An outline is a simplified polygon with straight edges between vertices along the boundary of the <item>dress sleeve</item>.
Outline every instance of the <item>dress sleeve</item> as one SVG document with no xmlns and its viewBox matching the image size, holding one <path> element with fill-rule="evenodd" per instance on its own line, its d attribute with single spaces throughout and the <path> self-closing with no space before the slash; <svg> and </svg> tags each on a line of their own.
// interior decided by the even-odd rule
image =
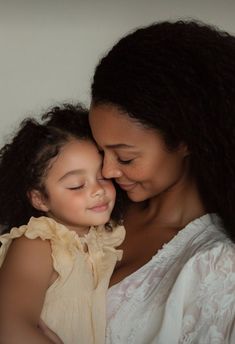
<svg viewBox="0 0 235 344">
<path fill-rule="evenodd" d="M 32 217 L 26 226 L 24 225 L 17 228 L 16 227 L 12 228 L 10 232 L 0 236 L 0 241 L 2 245 L 0 249 L 0 267 L 4 260 L 11 243 L 13 239 L 23 236 L 27 237 L 28 239 L 32 239 L 40 238 L 43 240 L 49 240 L 51 245 L 51 253 L 53 260 L 53 266 L 60 276 L 65 277 L 64 275 L 69 273 L 70 267 L 72 268 L 73 261 L 79 249 L 82 253 L 83 248 L 78 236 L 75 232 L 69 230 L 64 226 L 58 223 L 52 219 L 47 217 L 42 217 L 36 218 Z"/>
<path fill-rule="evenodd" d="M 186 265 L 182 270 L 175 284 L 171 294 L 171 302 L 177 307 L 181 308 L 182 314 L 182 330 L 179 343 L 183 344 L 194 343 L 202 343 L 231 344 L 235 343 L 235 250 L 234 246 L 231 242 L 219 243 L 212 249 L 198 252 Z M 182 307 L 177 305 L 177 301 Z M 181 304 L 180 300 L 184 300 Z"/>
<path fill-rule="evenodd" d="M 102 244 L 104 250 L 109 251 L 115 252 L 116 256 L 117 256 L 117 260 L 121 260 L 122 258 L 123 252 L 121 249 L 117 249 L 122 243 L 124 241 L 126 233 L 124 226 L 114 226 L 111 231 L 104 230 L 100 229 L 100 226 L 98 229 L 98 235 L 100 232 L 100 239 L 99 237 L 100 244 Z"/>
</svg>

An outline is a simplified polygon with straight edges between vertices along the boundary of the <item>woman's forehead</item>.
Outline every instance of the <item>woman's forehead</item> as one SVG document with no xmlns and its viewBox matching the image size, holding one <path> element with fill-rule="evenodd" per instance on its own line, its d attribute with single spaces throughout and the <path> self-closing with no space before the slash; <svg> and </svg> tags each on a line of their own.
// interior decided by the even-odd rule
<svg viewBox="0 0 235 344">
<path fill-rule="evenodd" d="M 90 123 L 91 128 L 94 136 L 101 134 L 114 139 L 120 137 L 126 137 L 126 134 L 132 132 L 137 128 L 137 124 L 129 116 L 122 113 L 119 109 L 112 106 L 105 106 L 101 105 L 96 107 L 91 108 L 89 117 Z"/>
<path fill-rule="evenodd" d="M 147 144 L 154 144 L 162 138 L 157 134 L 155 130 L 148 128 L 141 124 L 122 112 L 117 108 L 110 106 L 102 105 L 98 105 L 100 106 L 93 107 L 90 112 L 90 123 L 92 131 L 94 138 L 100 147 L 110 148 L 119 149 L 117 148 L 128 149 L 134 149 L 137 147 Z"/>
<path fill-rule="evenodd" d="M 92 106 L 89 113 L 89 120 L 91 128 L 94 129 L 97 127 L 102 128 L 116 128 L 116 131 L 123 129 L 126 129 L 123 131 L 131 130 L 134 128 L 144 129 L 144 126 L 136 119 L 131 117 L 125 112 L 121 110 L 116 106 L 112 105 L 105 105 L 101 104 L 103 105 Z"/>
</svg>

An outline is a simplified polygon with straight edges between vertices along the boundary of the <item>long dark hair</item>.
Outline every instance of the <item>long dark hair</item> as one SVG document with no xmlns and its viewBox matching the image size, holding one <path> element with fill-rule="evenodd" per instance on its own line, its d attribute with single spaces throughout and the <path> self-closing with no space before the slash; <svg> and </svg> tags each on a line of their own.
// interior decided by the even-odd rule
<svg viewBox="0 0 235 344">
<path fill-rule="evenodd" d="M 228 234 L 235 241 L 235 68 L 235 38 L 231 35 L 216 28 L 196 21 L 178 21 L 174 22 L 161 22 L 136 30 L 120 40 L 100 62 L 96 69 L 92 86 L 92 101 L 94 105 L 107 103 L 114 104 L 129 115 L 150 128 L 154 128 L 161 132 L 169 149 L 173 149 L 183 142 L 187 145 L 190 152 L 190 158 L 191 170 L 196 182 L 205 206 L 209 212 L 217 212 L 223 220 Z"/>
</svg>

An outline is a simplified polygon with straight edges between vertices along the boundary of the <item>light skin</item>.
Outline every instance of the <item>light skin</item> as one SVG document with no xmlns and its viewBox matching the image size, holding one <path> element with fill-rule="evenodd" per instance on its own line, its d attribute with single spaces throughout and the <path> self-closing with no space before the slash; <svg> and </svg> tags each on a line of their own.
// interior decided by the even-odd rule
<svg viewBox="0 0 235 344">
<path fill-rule="evenodd" d="M 102 162 L 102 158 L 98 151 L 97 147 L 91 142 L 85 141 L 72 140 L 61 148 L 59 155 L 53 159 L 44 183 L 48 197 L 46 197 L 41 193 L 36 190 L 32 190 L 30 194 L 31 200 L 34 207 L 45 212 L 48 216 L 65 225 L 70 229 L 75 231 L 80 235 L 87 233 L 91 225 L 99 225 L 108 222 L 115 202 L 115 189 L 110 180 L 104 179 L 101 173 Z"/>
<path fill-rule="evenodd" d="M 57 156 L 52 159 L 46 176 L 43 181 L 47 192 L 48 198 L 37 190 L 31 190 L 29 196 L 34 207 L 41 210 L 71 230 L 82 236 L 88 232 L 90 226 L 103 224 L 108 221 L 115 202 L 115 188 L 110 180 L 105 180 L 101 174 L 102 159 L 95 145 L 91 142 L 72 139 L 64 145 Z M 1 306 L 0 317 L 0 343 L 9 344 L 42 343 L 61 343 L 60 339 L 39 322 L 46 291 L 51 284 L 56 280 L 57 274 L 53 269 L 51 254 L 51 249 L 49 241 L 40 239 L 30 240 L 24 236 L 12 242 L 0 271 L 0 302 Z"/>
<path fill-rule="evenodd" d="M 168 149 L 161 134 L 157 130 L 146 128 L 113 105 L 104 105 L 91 106 L 89 119 L 93 135 L 104 157 L 102 174 L 107 178 L 113 178 L 127 194 L 131 202 L 124 219 L 124 224 L 127 232 L 125 241 L 122 245 L 124 252 L 123 258 L 113 274 L 110 285 L 117 283 L 145 264 L 164 244 L 168 242 L 183 228 L 191 221 L 206 213 L 195 182 L 189 173 L 189 167 L 190 153 L 187 147 L 183 142 L 173 151 Z"/>
</svg>

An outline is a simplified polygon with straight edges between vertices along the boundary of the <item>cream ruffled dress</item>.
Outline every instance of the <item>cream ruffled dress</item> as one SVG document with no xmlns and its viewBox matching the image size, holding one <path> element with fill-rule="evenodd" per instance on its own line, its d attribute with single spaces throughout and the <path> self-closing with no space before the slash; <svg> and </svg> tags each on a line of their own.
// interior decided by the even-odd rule
<svg viewBox="0 0 235 344">
<path fill-rule="evenodd" d="M 123 226 L 114 227 L 112 231 L 107 231 L 104 226 L 92 227 L 84 237 L 79 237 L 75 231 L 68 230 L 65 226 L 54 221 L 53 219 L 45 217 L 35 218 L 32 217 L 27 225 L 12 229 L 11 232 L 0 236 L 0 242 L 2 242 L 0 249 L 0 266 L 2 265 L 8 249 L 13 239 L 24 235 L 30 239 L 40 238 L 44 240 L 50 240 L 52 252 L 53 264 L 55 270 L 59 275 L 56 281 L 47 290 L 41 315 L 43 320 L 62 340 L 66 344 L 104 344 L 105 340 L 106 312 L 106 307 L 105 300 L 110 278 L 114 269 L 116 262 L 122 258 L 122 251 L 115 249 L 123 242 L 125 235 L 125 230 Z"/>
</svg>

